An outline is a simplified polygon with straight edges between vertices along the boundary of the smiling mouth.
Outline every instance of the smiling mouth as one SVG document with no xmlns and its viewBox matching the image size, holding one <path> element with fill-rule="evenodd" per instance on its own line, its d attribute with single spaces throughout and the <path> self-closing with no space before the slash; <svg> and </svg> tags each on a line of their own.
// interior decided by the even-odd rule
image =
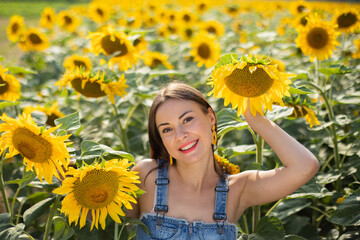
<svg viewBox="0 0 360 240">
<path fill-rule="evenodd" d="M 198 142 L 198 140 L 197 140 L 195 141 L 194 141 L 189 144 L 185 146 L 180 148 L 179 150 L 182 151 L 186 151 L 194 147 Z"/>
</svg>

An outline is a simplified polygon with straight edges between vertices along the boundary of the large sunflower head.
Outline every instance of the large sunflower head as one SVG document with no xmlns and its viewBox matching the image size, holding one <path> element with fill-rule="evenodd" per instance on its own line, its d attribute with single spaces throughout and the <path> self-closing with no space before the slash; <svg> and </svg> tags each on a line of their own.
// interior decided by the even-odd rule
<svg viewBox="0 0 360 240">
<path fill-rule="evenodd" d="M 337 29 L 341 32 L 347 33 L 351 33 L 353 32 L 360 27 L 360 19 L 359 12 L 354 8 L 350 8 L 352 9 L 347 9 L 337 10 L 334 15 L 332 20 L 335 26 L 336 25 L 337 25 Z"/>
<path fill-rule="evenodd" d="M 204 32 L 201 32 L 195 36 L 194 37 L 192 41 L 190 53 L 194 58 L 194 61 L 197 62 L 198 67 L 200 67 L 204 64 L 207 68 L 215 64 L 220 58 L 220 44 L 216 42 L 216 37 L 213 35 L 208 34 Z"/>
<path fill-rule="evenodd" d="M 90 33 L 87 37 L 91 39 L 91 50 L 95 55 L 99 55 L 101 53 L 107 56 L 112 56 L 108 63 L 109 67 L 112 68 L 116 63 L 120 71 L 125 71 L 130 68 L 137 63 L 139 56 L 138 52 L 131 42 L 126 34 L 122 32 L 117 31 L 112 27 L 106 27 L 101 30 L 102 31 Z"/>
<path fill-rule="evenodd" d="M 15 101 L 19 99 L 21 95 L 21 86 L 18 80 L 12 75 L 7 73 L 7 69 L 6 68 L 4 69 L 0 64 L 0 99 L 2 100 L 11 101 Z"/>
<path fill-rule="evenodd" d="M 30 114 L 35 111 L 43 112 L 47 117 L 47 119 L 46 124 L 50 126 L 56 126 L 54 120 L 60 118 L 65 117 L 65 114 L 61 112 L 58 108 L 58 104 L 59 103 L 55 102 L 50 106 L 36 106 L 38 107 L 28 106 L 24 107 L 23 112 L 27 114 Z"/>
<path fill-rule="evenodd" d="M 54 9 L 50 7 L 46 7 L 43 11 L 41 15 L 40 22 L 40 27 L 46 28 L 48 29 L 52 29 L 55 23 L 56 19 L 56 13 Z"/>
<path fill-rule="evenodd" d="M 7 35 L 9 40 L 13 42 L 17 42 L 24 31 L 25 30 L 24 19 L 22 16 L 17 15 L 13 15 L 10 19 L 10 21 L 7 27 Z"/>
<path fill-rule="evenodd" d="M 63 10 L 58 13 L 58 25 L 63 29 L 69 32 L 75 32 L 75 31 L 80 24 L 81 22 L 81 20 L 76 13 L 70 10 Z"/>
<path fill-rule="evenodd" d="M 275 65 L 271 65 L 269 59 L 242 56 L 238 61 L 236 54 L 223 56 L 212 72 L 208 82 L 213 88 L 209 95 L 213 94 L 214 98 L 224 98 L 224 105 L 227 106 L 230 102 L 233 109 L 237 109 L 237 114 L 239 115 L 245 112 L 249 100 L 250 103 L 250 111 L 255 116 L 257 111 L 261 114 L 268 109 L 272 111 L 272 103 L 275 102 L 279 103 L 284 106 L 282 99 L 283 95 L 290 96 L 288 89 L 291 82 L 288 78 L 295 75 L 279 72 Z"/>
<path fill-rule="evenodd" d="M 92 68 L 92 63 L 90 59 L 88 57 L 84 56 L 76 55 L 77 54 L 66 57 L 63 63 L 64 68 L 68 71 L 72 71 L 78 69 L 76 68 L 81 68 L 84 70 L 82 71 L 89 72 Z"/>
<path fill-rule="evenodd" d="M 123 206 L 128 209 L 132 209 L 131 202 L 136 203 L 136 193 L 139 189 L 136 183 L 141 183 L 138 179 L 137 172 L 130 171 L 131 163 L 124 159 L 122 160 L 113 159 L 99 164 L 95 163 L 92 165 L 86 165 L 78 169 L 71 168 L 67 173 L 67 178 L 62 182 L 62 186 L 52 192 L 59 194 L 67 194 L 62 202 L 61 211 L 66 215 L 68 215 L 69 223 L 74 222 L 76 226 L 80 221 L 80 229 L 84 226 L 90 210 L 92 218 L 91 231 L 95 225 L 97 229 L 100 222 L 102 229 L 106 227 L 105 221 L 108 214 L 116 223 L 121 223 L 119 216 L 126 216 L 122 209 Z"/>
<path fill-rule="evenodd" d="M 63 177 L 65 176 L 64 169 L 68 169 L 69 159 L 69 154 L 67 150 L 65 141 L 69 138 L 70 135 L 60 136 L 55 136 L 52 134 L 58 127 L 47 129 L 43 127 L 38 127 L 29 114 L 25 114 L 19 115 L 19 119 L 14 119 L 8 116 L 4 113 L 0 118 L 4 122 L 0 124 L 0 132 L 4 132 L 0 138 L 0 151 L 2 152 L 8 149 L 8 153 L 4 157 L 9 158 L 20 153 L 23 158 L 24 165 L 26 166 L 26 171 L 35 171 L 41 182 L 43 178 L 49 183 L 52 183 L 53 176 L 60 178 L 59 173 Z"/>
<path fill-rule="evenodd" d="M 89 8 L 89 15 L 92 20 L 96 22 L 102 23 L 105 22 L 110 19 L 112 13 L 112 9 L 106 4 L 105 4 L 98 2 L 94 2 L 94 1 L 90 3 Z"/>
<path fill-rule="evenodd" d="M 65 73 L 62 79 L 54 84 L 60 86 L 60 88 L 64 88 L 68 85 L 75 89 L 79 97 L 80 94 L 88 98 L 100 98 L 107 95 L 113 104 L 115 100 L 114 94 L 123 97 L 127 94 L 125 90 L 128 86 L 124 75 L 123 73 L 117 81 L 113 81 L 110 79 L 105 79 L 105 73 L 101 74 L 99 70 L 96 75 L 90 72 L 85 72 L 78 69 L 75 71 L 70 71 Z"/>
<path fill-rule="evenodd" d="M 310 56 L 310 60 L 312 61 L 316 58 L 319 60 L 328 59 L 333 53 L 336 47 L 340 45 L 336 38 L 339 34 L 336 30 L 336 25 L 326 21 L 319 17 L 319 15 L 315 13 L 307 18 L 307 23 L 305 27 L 300 29 L 299 30 L 298 36 L 295 41 L 297 46 L 301 48 L 302 52 L 306 55 Z"/>
<path fill-rule="evenodd" d="M 147 51 L 144 55 L 144 61 L 145 65 L 146 65 L 153 69 L 156 68 L 160 65 L 162 65 L 168 69 L 172 69 L 175 67 L 170 63 L 168 61 L 168 56 L 165 54 L 159 52 L 155 52 Z"/>
<path fill-rule="evenodd" d="M 47 36 L 38 29 L 36 28 L 28 28 L 24 33 L 24 34 L 18 44 L 20 48 L 24 51 L 42 51 L 48 48 L 50 44 L 49 43 Z"/>
</svg>

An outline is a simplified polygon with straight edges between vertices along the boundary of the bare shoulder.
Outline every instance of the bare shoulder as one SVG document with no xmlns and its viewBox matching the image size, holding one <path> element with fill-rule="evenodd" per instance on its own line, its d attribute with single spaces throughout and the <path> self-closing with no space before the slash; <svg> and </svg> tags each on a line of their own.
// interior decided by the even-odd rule
<svg viewBox="0 0 360 240">
<path fill-rule="evenodd" d="M 157 171 L 153 171 L 157 168 L 158 164 L 156 160 L 152 159 L 145 159 L 136 163 L 132 170 L 138 172 L 140 177 L 140 181 L 145 184 L 145 180 L 148 181 L 147 179 L 152 180 L 150 179 L 155 179 L 157 174 Z"/>
</svg>

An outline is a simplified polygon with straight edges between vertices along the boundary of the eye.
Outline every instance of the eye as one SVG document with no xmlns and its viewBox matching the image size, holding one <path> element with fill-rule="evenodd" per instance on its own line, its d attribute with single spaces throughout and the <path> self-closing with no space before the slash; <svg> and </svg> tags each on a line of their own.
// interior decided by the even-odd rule
<svg viewBox="0 0 360 240">
<path fill-rule="evenodd" d="M 193 120 L 193 117 L 188 117 L 184 119 L 184 123 L 187 123 Z"/>
<path fill-rule="evenodd" d="M 171 130 L 171 128 L 164 128 L 161 132 L 164 134 L 170 132 Z"/>
</svg>

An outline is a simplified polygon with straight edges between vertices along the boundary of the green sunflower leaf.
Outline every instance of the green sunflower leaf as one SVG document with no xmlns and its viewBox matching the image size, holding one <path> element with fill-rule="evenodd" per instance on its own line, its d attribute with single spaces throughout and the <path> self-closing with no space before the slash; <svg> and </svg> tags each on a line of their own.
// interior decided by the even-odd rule
<svg viewBox="0 0 360 240">
<path fill-rule="evenodd" d="M 19 105 L 21 102 L 17 101 L 13 102 L 6 101 L 2 101 L 1 103 L 0 101 L 0 110 L 6 107 Z"/>
<path fill-rule="evenodd" d="M 23 223 L 19 223 L 21 224 L 18 224 L 13 227 L 11 227 L 1 232 L 0 233 L 0 239 L 13 240 L 17 240 L 22 233 L 25 228 L 25 225 Z"/>
<path fill-rule="evenodd" d="M 358 192 L 351 195 L 347 198 L 340 204 L 338 206 L 337 210 L 335 210 L 334 214 L 330 217 L 329 221 L 336 224 L 347 226 L 360 226 L 360 205 L 359 203 L 360 199 L 360 195 L 359 190 Z"/>
<path fill-rule="evenodd" d="M 336 74 L 342 74 L 351 73 L 352 71 L 351 69 L 343 65 L 339 66 L 337 66 L 326 68 L 320 68 L 319 71 L 320 72 L 324 74 L 329 77 L 330 76 Z"/>
<path fill-rule="evenodd" d="M 21 189 L 27 186 L 30 182 L 34 180 L 36 176 L 36 172 L 34 171 L 27 171 L 29 172 L 23 171 L 23 174 L 22 179 L 17 179 L 9 181 L 7 181 L 7 184 L 18 184 L 20 189 Z"/>
<path fill-rule="evenodd" d="M 54 121 L 57 126 L 61 124 L 62 124 L 60 128 L 66 130 L 75 130 L 81 127 L 79 112 L 75 112 L 75 113 L 68 115 L 62 118 L 55 119 L 55 121 Z"/>
<path fill-rule="evenodd" d="M 218 68 L 224 65 L 231 64 L 236 60 L 237 62 L 238 56 L 237 54 L 225 54 L 227 55 L 223 55 L 218 62 L 214 67 L 214 69 Z"/>
<path fill-rule="evenodd" d="M 304 91 L 300 89 L 292 87 L 290 87 L 288 91 L 289 91 L 290 94 L 314 94 L 314 92 L 308 91 Z"/>
<path fill-rule="evenodd" d="M 248 239 L 255 240 L 273 240 L 284 239 L 285 235 L 285 232 L 284 227 L 280 220 L 278 219 L 279 218 L 266 216 L 261 218 L 256 227 L 255 231 L 256 232 L 249 235 L 245 234 L 244 234 L 238 239 L 242 240 Z"/>
<path fill-rule="evenodd" d="M 17 67 L 12 66 L 8 67 L 9 71 L 13 74 L 37 74 L 37 72 L 33 70 L 24 68 L 22 67 Z"/>
<path fill-rule="evenodd" d="M 28 226 L 34 220 L 39 218 L 51 205 L 55 200 L 55 199 L 53 196 L 52 198 L 48 198 L 41 201 L 37 203 L 25 211 L 23 217 L 25 225 Z"/>
</svg>

